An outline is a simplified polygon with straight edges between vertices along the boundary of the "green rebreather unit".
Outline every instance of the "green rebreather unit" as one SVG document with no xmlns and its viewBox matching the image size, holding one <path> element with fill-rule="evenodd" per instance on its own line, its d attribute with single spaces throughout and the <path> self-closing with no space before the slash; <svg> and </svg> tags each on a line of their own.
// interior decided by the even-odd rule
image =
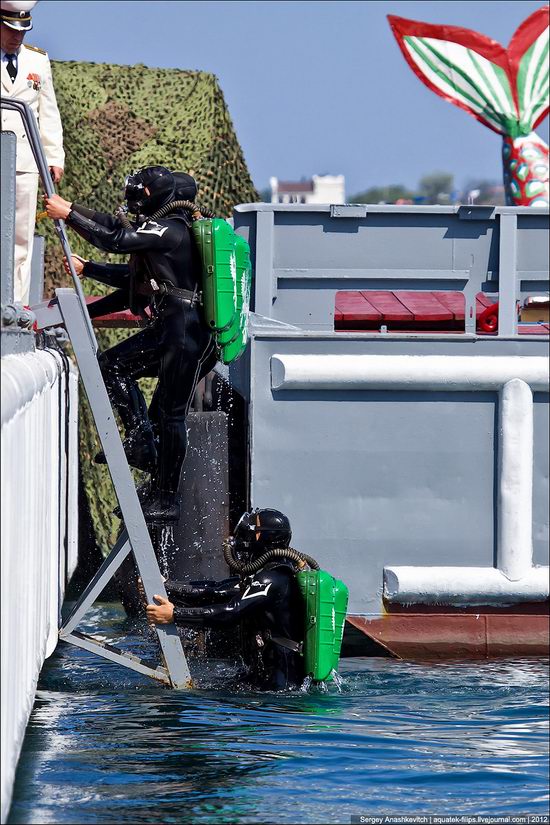
<svg viewBox="0 0 550 825">
<path fill-rule="evenodd" d="M 193 233 L 200 252 L 202 265 L 202 285 L 205 319 L 211 330 L 216 333 L 230 328 L 236 315 L 236 279 L 235 234 L 232 228 L 225 220 L 216 218 L 196 221 L 193 224 Z"/>
<path fill-rule="evenodd" d="M 222 218 L 196 220 L 193 225 L 193 233 L 201 256 L 203 305 L 205 319 L 215 338 L 219 353 L 219 358 L 226 365 L 237 359 L 245 349 L 248 337 L 248 318 L 250 295 L 251 275 L 250 252 L 248 243 L 242 238 L 236 235 L 230 224 Z"/>
<path fill-rule="evenodd" d="M 244 352 L 248 339 L 248 327 L 251 281 L 251 272 L 250 251 L 248 243 L 239 236 L 235 234 L 235 245 L 237 280 L 237 313 L 235 322 L 230 329 L 233 333 L 231 339 L 226 342 L 225 335 L 229 340 L 229 331 L 220 333 L 218 340 L 221 347 L 221 358 L 224 364 L 228 364 L 234 361 Z"/>
<path fill-rule="evenodd" d="M 296 576 L 305 604 L 305 621 L 303 649 L 305 673 L 315 681 L 329 681 L 333 679 L 333 674 L 338 668 L 349 594 L 347 586 L 340 580 L 336 579 L 327 572 L 322 570 L 299 571 Z"/>
</svg>

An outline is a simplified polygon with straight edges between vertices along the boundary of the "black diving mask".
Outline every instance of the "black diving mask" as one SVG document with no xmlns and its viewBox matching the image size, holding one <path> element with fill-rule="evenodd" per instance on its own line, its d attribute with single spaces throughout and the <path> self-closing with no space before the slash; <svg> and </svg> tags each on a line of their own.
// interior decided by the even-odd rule
<svg viewBox="0 0 550 825">
<path fill-rule="evenodd" d="M 145 187 L 140 178 L 139 172 L 127 176 L 125 180 L 124 198 L 127 203 L 129 212 L 136 214 L 140 212 L 147 195 L 145 192 Z"/>
</svg>

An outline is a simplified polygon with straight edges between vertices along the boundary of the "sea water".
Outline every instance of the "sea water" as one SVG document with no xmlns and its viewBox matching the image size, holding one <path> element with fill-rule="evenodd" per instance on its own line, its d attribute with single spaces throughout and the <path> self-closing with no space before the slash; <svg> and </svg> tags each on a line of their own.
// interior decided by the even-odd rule
<svg viewBox="0 0 550 825">
<path fill-rule="evenodd" d="M 232 686 L 233 665 L 220 661 L 191 663 L 196 685 L 194 691 L 174 691 L 67 644 L 61 644 L 44 667 L 17 774 L 9 823 L 348 823 L 352 816 L 487 815 L 493 816 L 546 815 L 548 808 L 548 661 L 531 659 L 422 663 L 370 658 L 342 660 L 340 670 L 341 683 L 323 692 L 314 689 L 263 694 Z M 120 607 L 104 604 L 91 611 L 86 628 L 116 643 L 128 632 Z M 140 644 L 153 650 L 146 627 Z"/>
</svg>

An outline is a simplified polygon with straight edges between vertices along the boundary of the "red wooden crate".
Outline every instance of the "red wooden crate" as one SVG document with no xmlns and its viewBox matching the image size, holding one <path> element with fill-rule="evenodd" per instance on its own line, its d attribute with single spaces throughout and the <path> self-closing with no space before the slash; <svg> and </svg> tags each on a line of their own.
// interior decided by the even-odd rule
<svg viewBox="0 0 550 825">
<path fill-rule="evenodd" d="M 354 321 L 369 322 L 377 322 L 381 321 L 381 314 L 368 300 L 363 293 L 355 291 L 342 291 L 336 294 L 335 305 L 335 319 L 348 322 Z"/>
<path fill-rule="evenodd" d="M 431 292 L 405 291 L 399 291 L 396 295 L 401 303 L 412 313 L 416 322 L 445 322 L 454 320 L 454 315 L 445 305 L 441 303 L 435 295 Z"/>
<path fill-rule="evenodd" d="M 413 314 L 400 301 L 393 292 L 387 291 L 362 291 L 362 294 L 368 301 L 380 314 L 380 321 L 385 322 L 413 322 L 414 318 Z"/>
</svg>

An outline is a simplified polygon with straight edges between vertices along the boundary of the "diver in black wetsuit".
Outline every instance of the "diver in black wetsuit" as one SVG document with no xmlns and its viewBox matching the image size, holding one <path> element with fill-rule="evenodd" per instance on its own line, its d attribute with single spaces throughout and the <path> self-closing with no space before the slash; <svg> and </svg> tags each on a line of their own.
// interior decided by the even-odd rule
<svg viewBox="0 0 550 825">
<path fill-rule="evenodd" d="M 62 199 L 56 195 L 45 199 L 49 217 L 63 219 L 86 240 L 103 251 L 131 255 L 127 264 L 103 264 L 73 259 L 77 273 L 117 288 L 115 292 L 91 305 L 93 316 L 130 307 L 136 313 L 143 314 L 149 306 L 153 319 L 146 328 L 100 355 L 99 362 L 110 397 L 120 415 L 125 428 L 125 447 L 130 465 L 153 473 L 151 485 L 142 502 L 146 521 L 166 523 L 179 519 L 178 484 L 187 445 L 186 418 L 198 381 L 212 369 L 216 362 L 215 343 L 202 318 L 197 299 L 200 277 L 200 262 L 190 229 L 191 219 L 188 210 L 177 209 L 158 219 L 154 217 L 156 211 L 179 199 L 195 200 L 196 188 L 194 179 L 159 166 L 145 168 L 126 179 L 125 197 L 129 212 L 137 216 L 137 222 L 126 226 L 117 218 Z M 137 383 L 138 378 L 159 376 L 154 407 L 158 425 L 158 453 L 145 401 Z"/>
<path fill-rule="evenodd" d="M 165 584 L 169 599 L 154 596 L 158 604 L 147 605 L 147 616 L 150 621 L 161 623 L 174 622 L 179 625 L 219 628 L 233 627 L 242 623 L 243 657 L 249 669 L 249 678 L 258 687 L 269 690 L 278 690 L 303 684 L 304 674 L 303 659 L 300 654 L 304 628 L 304 606 L 295 575 L 297 564 L 282 553 L 285 549 L 297 556 L 289 547 L 291 532 L 288 518 L 277 510 L 261 509 L 243 515 L 236 528 L 233 541 L 234 550 L 242 561 L 236 562 L 232 554 L 233 568 L 240 567 L 242 574 L 219 582 L 203 581 L 183 583 L 168 580 Z M 264 561 L 261 567 L 250 575 L 248 571 L 260 557 L 277 547 L 282 557 Z"/>
</svg>

